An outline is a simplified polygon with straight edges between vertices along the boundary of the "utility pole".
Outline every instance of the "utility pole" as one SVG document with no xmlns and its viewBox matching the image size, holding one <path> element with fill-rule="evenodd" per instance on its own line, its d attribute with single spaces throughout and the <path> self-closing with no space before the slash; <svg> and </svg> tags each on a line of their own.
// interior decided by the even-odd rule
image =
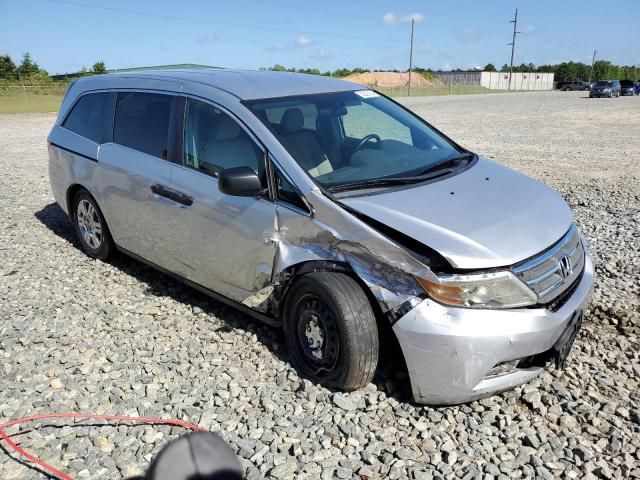
<svg viewBox="0 0 640 480">
<path fill-rule="evenodd" d="M 410 48 L 409 68 L 408 81 L 408 96 L 410 96 L 411 81 L 412 65 L 412 54 L 413 48 L 414 26 L 414 18 L 412 18 L 411 21 L 411 27 Z"/>
<path fill-rule="evenodd" d="M 592 61 L 590 73 L 589 78 L 589 83 L 591 83 L 593 71 L 597 50 L 594 49 Z"/>
<path fill-rule="evenodd" d="M 517 19 L 518 11 L 516 7 L 514 20 L 508 22 L 514 24 L 512 41 L 512 43 L 507 44 L 512 46 L 511 54 L 510 69 L 508 85 L 508 91 L 510 91 L 512 76 L 513 70 L 513 66 L 514 54 L 515 46 L 516 34 L 521 33 L 521 32 L 516 31 L 517 25 Z"/>
</svg>

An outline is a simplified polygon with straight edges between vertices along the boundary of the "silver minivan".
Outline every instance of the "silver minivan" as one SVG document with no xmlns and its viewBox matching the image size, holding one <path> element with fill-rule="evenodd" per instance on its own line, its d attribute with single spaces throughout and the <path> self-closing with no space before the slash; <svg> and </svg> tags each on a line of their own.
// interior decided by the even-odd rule
<svg viewBox="0 0 640 480">
<path fill-rule="evenodd" d="M 404 359 L 415 401 L 432 404 L 457 404 L 486 396 L 529 381 L 551 364 L 561 369 L 579 330 L 594 281 L 592 260 L 568 206 L 555 190 L 464 148 L 396 102 L 358 84 L 324 77 L 264 71 L 202 70 L 167 70 L 103 75 L 79 79 L 70 86 L 48 139 L 50 180 L 55 199 L 72 220 L 83 248 L 92 258 L 105 259 L 117 249 L 283 330 L 292 365 L 306 378 L 334 389 L 355 390 L 371 381 L 378 367 L 381 347 L 395 343 Z"/>
</svg>

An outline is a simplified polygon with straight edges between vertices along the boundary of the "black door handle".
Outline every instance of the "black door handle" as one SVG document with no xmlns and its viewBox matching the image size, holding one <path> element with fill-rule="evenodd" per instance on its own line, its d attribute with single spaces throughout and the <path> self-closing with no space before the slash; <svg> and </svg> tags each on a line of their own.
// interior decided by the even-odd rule
<svg viewBox="0 0 640 480">
<path fill-rule="evenodd" d="M 151 185 L 151 191 L 155 194 L 162 196 L 169 199 L 186 206 L 191 206 L 193 203 L 193 198 L 183 193 L 169 188 L 159 184 Z"/>
</svg>

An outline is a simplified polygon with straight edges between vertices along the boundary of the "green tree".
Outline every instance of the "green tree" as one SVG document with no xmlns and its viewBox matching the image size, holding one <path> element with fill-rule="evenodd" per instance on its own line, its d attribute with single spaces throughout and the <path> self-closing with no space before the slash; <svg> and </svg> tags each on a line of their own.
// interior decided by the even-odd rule
<svg viewBox="0 0 640 480">
<path fill-rule="evenodd" d="M 13 61 L 9 55 L 2 55 L 0 58 L 0 79 L 14 79 L 16 76 L 16 67 Z"/>
<path fill-rule="evenodd" d="M 103 61 L 99 61 L 94 64 L 92 68 L 92 72 L 96 74 L 103 74 L 107 72 L 107 70 L 104 62 Z"/>
<path fill-rule="evenodd" d="M 491 63 L 488 63 L 488 64 L 484 66 L 482 70 L 484 71 L 491 72 L 496 72 L 497 70 L 495 66 Z"/>
<path fill-rule="evenodd" d="M 349 69 L 345 68 L 339 68 L 334 71 L 333 74 L 334 77 L 345 77 L 351 74 L 353 72 Z"/>
<path fill-rule="evenodd" d="M 283 66 L 279 64 L 277 64 L 272 67 L 269 68 L 269 70 L 276 71 L 287 71 L 287 69 Z"/>
<path fill-rule="evenodd" d="M 23 55 L 22 63 L 18 67 L 16 71 L 19 78 L 28 78 L 40 72 L 40 68 L 31 58 L 30 54 L 28 52 Z"/>
<path fill-rule="evenodd" d="M 509 65 L 505 63 L 505 65 L 504 63 L 500 70 L 502 72 L 508 72 L 510 69 Z"/>
<path fill-rule="evenodd" d="M 593 74 L 592 79 L 596 81 L 600 80 L 604 80 L 615 79 L 614 77 L 616 76 L 617 70 L 611 63 L 610 61 L 603 60 L 599 60 L 594 63 L 593 70 Z"/>
</svg>

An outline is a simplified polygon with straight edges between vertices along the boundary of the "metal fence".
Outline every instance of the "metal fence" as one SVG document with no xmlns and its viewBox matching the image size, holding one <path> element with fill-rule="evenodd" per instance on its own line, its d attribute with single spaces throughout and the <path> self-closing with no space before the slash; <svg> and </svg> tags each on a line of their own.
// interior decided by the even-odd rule
<svg viewBox="0 0 640 480">
<path fill-rule="evenodd" d="M 489 89 L 477 84 L 453 83 L 446 84 L 438 82 L 429 85 L 395 86 L 391 87 L 385 86 L 370 85 L 368 86 L 386 95 L 393 97 L 420 96 L 466 95 L 469 94 L 494 93 L 503 93 L 507 90 Z"/>
<path fill-rule="evenodd" d="M 67 88 L 67 84 L 47 84 L 43 85 L 25 84 L 18 85 L 14 84 L 8 85 L 0 84 L 0 113 L 53 112 L 57 112 Z"/>
<path fill-rule="evenodd" d="M 14 113 L 57 112 L 68 85 L 64 83 L 58 84 L 8 84 L 0 84 L 0 113 Z M 392 97 L 457 95 L 501 93 L 507 92 L 507 88 L 488 88 L 476 82 L 469 82 L 451 81 L 447 83 L 439 81 L 435 81 L 427 84 L 413 85 L 410 88 L 406 85 L 393 86 L 365 85 Z M 529 91 L 526 87 L 520 85 L 517 91 Z"/>
</svg>

